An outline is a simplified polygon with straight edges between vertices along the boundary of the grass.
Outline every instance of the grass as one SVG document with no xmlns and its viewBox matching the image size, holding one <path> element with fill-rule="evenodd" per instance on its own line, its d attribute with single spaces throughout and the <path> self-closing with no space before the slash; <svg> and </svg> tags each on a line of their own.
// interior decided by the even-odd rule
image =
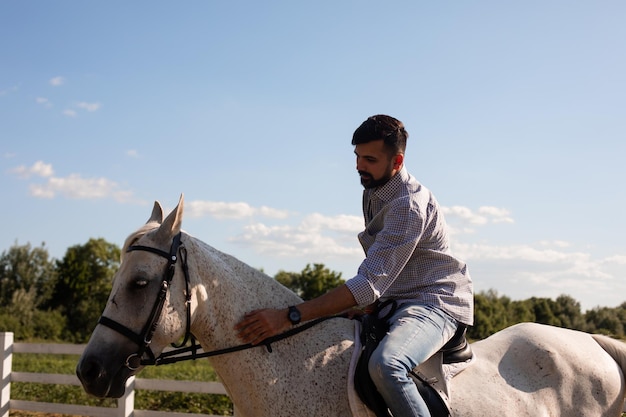
<svg viewBox="0 0 626 417">
<path fill-rule="evenodd" d="M 196 413 L 220 415 L 233 415 L 233 404 L 226 395 L 217 395 L 139 390 L 135 394 L 135 409 Z M 87 395 L 81 387 L 64 385 L 13 382 L 11 386 L 11 399 L 56 403 L 96 406 L 101 407 L 116 407 L 116 401 L 112 399 L 100 399 Z M 217 376 L 207 360 L 197 360 L 146 368 L 138 376 L 142 378 L 200 381 L 217 381 Z M 79 357 L 75 355 L 29 354 L 13 354 L 13 371 L 22 372 L 73 374 Z M 44 414 L 25 412 L 11 411 L 12 416 L 22 417 L 43 416 Z"/>
</svg>

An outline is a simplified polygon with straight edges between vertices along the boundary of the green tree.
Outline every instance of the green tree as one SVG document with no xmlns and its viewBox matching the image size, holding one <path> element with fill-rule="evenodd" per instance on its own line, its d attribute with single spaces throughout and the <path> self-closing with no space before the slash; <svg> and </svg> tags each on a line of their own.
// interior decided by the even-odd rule
<svg viewBox="0 0 626 417">
<path fill-rule="evenodd" d="M 305 300 L 309 300 L 315 298 L 344 283 L 340 273 L 332 271 L 327 268 L 322 264 L 314 264 L 312 268 L 308 263 L 301 273 L 279 271 L 274 277 L 277 281 L 289 288 Z"/>
<path fill-rule="evenodd" d="M 67 337 L 77 342 L 82 342 L 86 341 L 94 328 L 101 313 L 104 308 L 112 286 L 112 278 L 119 267 L 120 251 L 119 246 L 106 242 L 103 238 L 95 239 L 91 238 L 86 244 L 73 246 L 67 249 L 66 253 L 62 260 L 57 261 L 57 270 L 58 278 L 50 305 L 51 308 L 59 308 L 67 318 Z"/>
<path fill-rule="evenodd" d="M 626 301 L 619 306 L 615 308 L 615 311 L 618 317 L 620 322 L 622 325 L 622 334 L 626 336 Z"/>
<path fill-rule="evenodd" d="M 0 308 L 0 331 L 8 331 L 13 332 L 17 340 L 49 340 L 60 341 L 66 325 L 66 318 L 57 310 L 43 310 L 35 308 L 36 302 L 36 291 L 35 287 L 31 287 L 28 292 L 22 288 L 15 290 L 10 303 Z"/>
<path fill-rule="evenodd" d="M 32 248 L 30 244 L 22 245 L 15 244 L 8 251 L 4 251 L 0 257 L 0 331 L 9 331 L 14 333 L 17 340 L 24 340 L 36 338 L 42 339 L 57 340 L 63 327 L 64 319 L 58 311 L 42 310 L 41 308 L 51 297 L 56 275 L 54 265 L 44 244 L 36 248 Z"/>
<path fill-rule="evenodd" d="M 21 340 L 29 339 L 33 336 L 31 322 L 36 310 L 36 291 L 35 287 L 31 287 L 28 291 L 23 288 L 18 288 L 13 291 L 10 302 L 3 304 L 0 310 L 0 331 L 9 331 L 15 334 L 16 339 Z"/>
<path fill-rule="evenodd" d="M 596 307 L 586 313 L 585 317 L 587 324 L 587 330 L 591 332 L 606 334 L 620 338 L 624 336 L 624 323 L 621 318 L 619 312 L 619 308 L 617 309 L 605 307 Z"/>
<path fill-rule="evenodd" d="M 468 329 L 468 336 L 473 339 L 481 339 L 485 338 L 509 325 L 509 317 L 507 308 L 511 301 L 506 297 L 499 297 L 496 291 L 490 290 L 476 294 L 474 298 L 475 308 L 475 314 L 474 325 Z"/>
<path fill-rule="evenodd" d="M 526 300 L 521 301 L 512 301 L 509 307 L 508 313 L 509 317 L 509 325 L 525 322 L 535 322 L 535 315 L 532 306 L 530 302 Z"/>
<path fill-rule="evenodd" d="M 532 306 L 535 316 L 535 322 L 545 324 L 556 326 L 561 326 L 561 322 L 559 318 L 555 315 L 555 311 L 558 311 L 558 309 L 555 301 L 551 299 L 547 298 L 543 298 L 531 297 L 529 300 Z"/>
<path fill-rule="evenodd" d="M 43 243 L 40 247 L 32 248 L 29 243 L 23 245 L 15 245 L 0 255 L 0 305 L 5 306 L 12 304 L 15 291 L 21 290 L 26 293 L 34 293 L 28 300 L 29 304 L 28 308 L 32 310 L 45 303 L 50 299 L 55 281 L 55 269 L 53 261 L 49 257 L 48 251 Z"/>
<path fill-rule="evenodd" d="M 556 300 L 553 306 L 555 315 L 561 327 L 583 331 L 586 327 L 585 319 L 582 313 L 580 303 L 571 297 L 566 295 L 560 295 Z"/>
</svg>

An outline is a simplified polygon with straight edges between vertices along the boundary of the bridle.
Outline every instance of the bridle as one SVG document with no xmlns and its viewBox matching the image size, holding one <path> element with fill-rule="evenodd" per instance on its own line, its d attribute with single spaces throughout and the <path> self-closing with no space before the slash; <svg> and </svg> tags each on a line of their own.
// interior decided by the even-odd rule
<svg viewBox="0 0 626 417">
<path fill-rule="evenodd" d="M 155 303 L 151 311 L 147 322 L 139 335 L 122 324 L 102 315 L 97 323 L 110 328 L 127 337 L 139 346 L 138 351 L 128 356 L 125 362 L 125 366 L 132 371 L 136 370 L 143 365 L 157 364 L 159 360 L 149 347 L 157 327 L 171 282 L 175 274 L 177 260 L 180 252 L 181 263 L 185 278 L 186 296 L 186 329 L 183 343 L 171 345 L 176 349 L 185 346 L 190 339 L 193 346 L 198 347 L 190 330 L 191 316 L 191 299 L 188 268 L 187 263 L 187 252 L 181 240 L 180 231 L 173 239 L 169 252 L 147 246 L 137 245 L 130 245 L 126 252 L 139 251 L 147 251 L 165 258 L 168 262 Z M 144 359 L 144 353 L 148 355 L 148 359 Z"/>
<path fill-rule="evenodd" d="M 125 336 L 139 346 L 138 351 L 128 356 L 124 364 L 129 370 L 134 371 L 145 365 L 159 365 L 225 354 L 253 348 L 260 345 L 245 344 L 207 352 L 197 353 L 201 349 L 190 329 L 191 323 L 191 303 L 190 282 L 187 261 L 187 253 L 181 238 L 181 231 L 173 239 L 169 252 L 163 251 L 159 249 L 140 245 L 130 245 L 125 252 L 140 251 L 146 251 L 157 255 L 168 260 L 158 295 L 147 322 L 139 334 L 120 323 L 102 315 L 97 322 Z M 161 353 L 157 358 L 149 347 L 155 333 L 176 268 L 179 253 L 185 281 L 186 301 L 186 327 L 184 339 L 180 344 L 171 343 L 174 349 Z M 336 316 L 328 316 L 313 320 L 275 336 L 268 338 L 262 342 L 261 346 L 265 346 L 268 352 L 272 352 L 271 343 L 279 341 L 306 330 L 328 319 L 340 317 L 346 318 L 346 314 Z M 190 346 L 185 346 L 190 341 Z"/>
</svg>

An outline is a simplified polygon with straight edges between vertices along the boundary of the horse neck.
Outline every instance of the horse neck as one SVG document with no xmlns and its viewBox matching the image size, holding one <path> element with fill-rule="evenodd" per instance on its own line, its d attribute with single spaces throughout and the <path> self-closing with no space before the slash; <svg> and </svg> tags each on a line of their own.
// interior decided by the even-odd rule
<svg viewBox="0 0 626 417">
<path fill-rule="evenodd" d="M 272 278 L 236 259 L 196 239 L 188 239 L 187 247 L 189 270 L 192 283 L 192 288 L 197 304 L 192 322 L 192 331 L 206 348 L 217 349 L 240 343 L 233 328 L 246 312 L 262 308 L 282 308 L 302 301 L 299 297 Z"/>
<path fill-rule="evenodd" d="M 262 346 L 227 354 L 211 357 L 210 361 L 242 415 L 246 416 L 271 415 L 310 415 L 312 409 L 319 409 L 319 398 L 328 396 L 328 389 L 332 396 L 329 408 L 333 410 L 340 408 L 340 412 L 323 410 L 317 415 L 349 415 L 348 401 L 345 395 L 345 378 L 347 374 L 353 343 L 353 324 L 345 320 L 338 319 L 327 321 L 293 337 L 288 341 L 276 342 L 271 354 Z M 195 306 L 192 321 L 192 331 L 206 352 L 240 345 L 234 327 L 247 311 L 262 308 L 281 308 L 301 302 L 300 298 L 272 278 L 234 258 L 196 240 L 188 244 L 188 263 L 193 282 L 193 294 Z M 283 399 L 286 393 L 295 386 L 311 384 L 311 379 L 315 386 L 324 391 L 300 400 L 294 405 Z M 290 414 L 276 414 L 277 409 Z"/>
</svg>

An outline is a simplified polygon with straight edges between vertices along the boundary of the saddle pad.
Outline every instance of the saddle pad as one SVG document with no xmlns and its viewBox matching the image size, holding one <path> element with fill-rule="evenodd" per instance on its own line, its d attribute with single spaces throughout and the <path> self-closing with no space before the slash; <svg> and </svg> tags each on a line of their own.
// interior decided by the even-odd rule
<svg viewBox="0 0 626 417">
<path fill-rule="evenodd" d="M 354 347 L 350 363 L 348 374 L 348 397 L 351 410 L 353 417 L 376 417 L 374 413 L 361 401 L 354 387 L 354 378 L 355 372 L 362 346 L 360 341 L 361 325 L 358 320 L 353 320 L 355 333 L 354 334 Z"/>
</svg>

